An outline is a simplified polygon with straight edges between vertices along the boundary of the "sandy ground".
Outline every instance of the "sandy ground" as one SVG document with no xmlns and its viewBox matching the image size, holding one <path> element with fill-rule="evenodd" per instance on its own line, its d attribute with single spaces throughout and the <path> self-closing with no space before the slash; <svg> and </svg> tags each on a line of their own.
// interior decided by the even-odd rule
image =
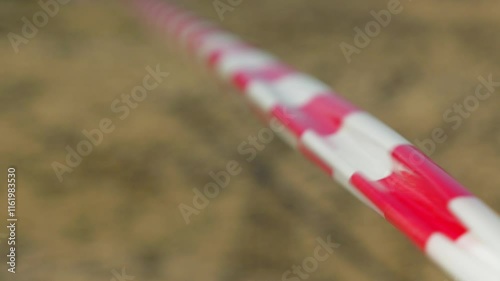
<svg viewBox="0 0 500 281">
<path fill-rule="evenodd" d="M 280 280 L 283 273 L 313 254 L 318 238 L 331 237 L 339 246 L 306 280 L 406 281 L 446 280 L 445 276 L 399 233 L 298 154 L 278 140 L 272 142 L 250 162 L 237 152 L 237 146 L 264 127 L 232 90 L 216 81 L 209 73 L 158 34 L 138 22 L 133 11 L 121 1 L 75 1 L 61 8 L 58 14 L 15 54 L 7 36 L 9 32 L 20 33 L 23 16 L 30 17 L 41 8 L 34 1 L 2 0 L 0 4 L 0 115 L 0 155 L 2 170 L 13 164 L 17 167 L 18 185 L 17 274 L 8 274 L 6 264 L 6 240 L 1 238 L 0 280 L 32 281 L 131 280 L 114 276 L 123 270 L 135 280 L 220 281 Z M 423 1 L 401 2 L 404 9 L 348 64 L 338 46 L 343 41 L 352 44 L 355 26 L 362 27 L 373 18 L 369 11 L 385 9 L 388 1 L 306 1 L 302 0 L 244 1 L 220 21 L 210 1 L 178 1 L 281 58 L 286 62 L 321 79 L 351 101 L 375 115 L 412 141 L 429 138 L 433 129 L 439 127 L 446 131 L 447 141 L 437 146 L 431 157 L 485 201 L 500 211 L 500 98 L 496 92 L 465 119 L 455 131 L 441 115 L 473 93 L 480 75 L 500 81 L 500 3 L 496 1 Z M 191 203 L 194 188 L 201 188 L 211 180 L 209 171 L 222 171 L 232 159 L 241 165 L 243 171 L 187 225 L 179 212 L 179 203 Z M 68 145 L 74 148 L 83 139 L 82 130 L 97 129 L 102 118 L 110 118 L 115 129 L 71 172 L 65 174 L 60 183 L 51 166 L 54 161 L 64 163 Z M 147 66 L 158 66 L 171 74 L 122 120 L 111 108 L 113 101 L 143 82 Z M 1 212 L 2 226 L 6 218 L 6 171 L 2 171 Z"/>
</svg>

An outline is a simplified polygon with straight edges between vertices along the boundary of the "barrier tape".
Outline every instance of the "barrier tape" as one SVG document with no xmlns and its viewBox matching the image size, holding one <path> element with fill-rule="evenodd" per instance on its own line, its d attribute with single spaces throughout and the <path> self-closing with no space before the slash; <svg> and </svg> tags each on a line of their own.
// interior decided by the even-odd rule
<svg viewBox="0 0 500 281">
<path fill-rule="evenodd" d="M 233 85 L 263 114 L 270 120 L 282 123 L 286 129 L 280 136 L 334 178 L 348 190 L 390 222 L 409 238 L 433 260 L 452 276 L 463 281 L 500 281 L 500 219 L 498 215 L 473 195 L 409 142 L 369 114 L 360 110 L 339 96 L 326 85 L 285 65 L 269 54 L 259 50 L 220 28 L 170 4 L 156 0 L 133 0 L 135 6 L 149 23 L 155 25 L 208 65 L 214 72 Z"/>
</svg>

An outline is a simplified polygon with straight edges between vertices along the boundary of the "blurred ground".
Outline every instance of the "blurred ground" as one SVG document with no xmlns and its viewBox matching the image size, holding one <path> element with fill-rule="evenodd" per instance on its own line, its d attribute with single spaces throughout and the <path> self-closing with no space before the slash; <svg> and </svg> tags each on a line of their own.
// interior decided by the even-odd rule
<svg viewBox="0 0 500 281">
<path fill-rule="evenodd" d="M 56 281 L 113 280 L 112 269 L 135 276 L 135 280 L 215 280 L 222 281 L 281 280 L 282 273 L 312 254 L 318 237 L 330 235 L 340 246 L 307 280 L 405 281 L 445 280 L 445 276 L 414 248 L 403 236 L 282 142 L 273 140 L 250 164 L 237 152 L 237 146 L 263 126 L 231 90 L 219 84 L 188 57 L 138 21 L 122 1 L 74 1 L 66 6 L 26 45 L 21 45 L 19 54 L 15 54 L 6 36 L 11 31 L 19 33 L 24 15 L 30 17 L 41 8 L 34 1 L 4 1 L 0 2 L 0 94 L 0 146 L 1 170 L 12 164 L 18 168 L 18 273 L 14 275 L 6 272 L 6 243 L 2 241 L 0 280 L 51 280 Z M 233 11 L 226 13 L 222 25 L 257 45 L 274 53 L 285 61 L 333 86 L 348 99 L 386 122 L 410 140 L 429 138 L 433 128 L 445 127 L 449 138 L 431 157 L 481 198 L 500 211 L 500 110 L 500 97 L 494 96 L 484 103 L 455 132 L 442 119 L 443 112 L 472 93 L 478 83 L 477 77 L 492 74 L 496 81 L 500 80 L 500 3 L 496 1 L 423 1 L 403 2 L 404 10 L 348 65 L 339 48 L 340 41 L 352 43 L 355 26 L 363 26 L 372 19 L 370 11 L 386 8 L 387 1 L 245 1 Z M 242 164 L 243 172 L 232 179 L 230 185 L 186 226 L 177 205 L 192 202 L 192 188 L 201 188 L 210 181 L 209 172 L 222 170 L 231 159 Z M 63 183 L 59 182 L 51 167 L 53 161 L 64 162 L 66 145 L 74 146 L 84 138 L 80 131 L 98 128 L 99 120 L 106 117 L 112 119 L 117 128 L 71 173 L 65 174 Z M 146 66 L 158 65 L 170 73 L 169 77 L 122 121 L 109 109 L 113 100 L 142 82 Z M 203 16 L 219 21 L 210 1 L 179 1 Z M 0 190 L 2 222 L 5 222 L 5 186 Z"/>
</svg>

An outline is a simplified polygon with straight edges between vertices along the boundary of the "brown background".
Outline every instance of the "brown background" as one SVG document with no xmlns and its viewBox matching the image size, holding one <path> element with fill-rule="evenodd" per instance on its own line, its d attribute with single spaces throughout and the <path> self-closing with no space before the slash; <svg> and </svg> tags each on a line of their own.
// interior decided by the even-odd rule
<svg viewBox="0 0 500 281">
<path fill-rule="evenodd" d="M 263 127 L 239 98 L 161 36 L 140 23 L 123 1 L 72 1 L 16 55 L 6 37 L 8 32 L 20 32 L 22 16 L 30 16 L 41 8 L 33 1 L 5 1 L 0 1 L 0 116 L 0 155 L 2 171 L 12 164 L 18 168 L 18 274 L 6 273 L 4 239 L 2 245 L 0 280 L 107 281 L 113 279 L 112 270 L 123 268 L 137 280 L 216 280 L 220 281 L 281 280 L 282 273 L 312 254 L 318 237 L 330 235 L 341 246 L 308 280 L 404 281 L 445 280 L 445 276 L 399 233 L 298 154 L 279 141 L 273 141 L 250 164 L 236 151 L 238 145 Z M 454 132 L 442 118 L 443 112 L 472 93 L 478 83 L 477 77 L 492 74 L 495 81 L 500 81 L 500 1 L 424 1 L 402 2 L 404 10 L 348 65 L 339 48 L 340 41 L 352 43 L 355 26 L 363 27 L 372 18 L 370 11 L 386 8 L 387 1 L 329 1 L 281 0 L 277 1 L 245 1 L 233 11 L 227 13 L 221 25 L 332 86 L 349 100 L 375 115 L 412 141 L 429 137 L 433 128 L 444 127 L 449 137 L 431 156 L 461 182 L 496 209 L 500 211 L 500 117 L 498 93 L 485 102 Z M 222 170 L 230 159 L 242 163 L 243 172 L 189 224 L 185 224 L 178 210 L 178 203 L 190 203 L 193 188 L 201 188 L 210 181 L 209 172 Z M 53 161 L 64 162 L 66 144 L 73 147 L 84 138 L 80 131 L 97 128 L 100 119 L 110 117 L 117 128 L 60 184 L 50 166 Z M 171 76 L 123 121 L 110 111 L 110 102 L 142 82 L 146 66 L 158 64 Z M 183 5 L 219 23 L 211 1 L 182 1 Z M 5 217 L 5 186 L 0 190 L 2 222 Z"/>
</svg>

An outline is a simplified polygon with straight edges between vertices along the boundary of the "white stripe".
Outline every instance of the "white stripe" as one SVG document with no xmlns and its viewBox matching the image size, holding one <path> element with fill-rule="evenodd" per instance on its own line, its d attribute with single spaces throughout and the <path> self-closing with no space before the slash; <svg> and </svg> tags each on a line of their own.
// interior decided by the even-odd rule
<svg viewBox="0 0 500 281">
<path fill-rule="evenodd" d="M 255 80 L 250 83 L 246 91 L 246 94 L 249 100 L 251 101 L 264 112 L 269 112 L 274 106 L 278 104 L 279 100 L 278 101 L 277 95 L 271 85 L 263 81 L 259 80 Z"/>
<path fill-rule="evenodd" d="M 384 150 L 386 153 L 390 154 L 397 146 L 410 144 L 408 141 L 389 127 L 371 115 L 365 112 L 358 112 L 348 116 L 344 121 L 344 126 L 357 135 L 358 139 L 374 144 L 380 149 Z"/>
<path fill-rule="evenodd" d="M 431 258 L 451 275 L 461 281 L 499 281 L 500 273 L 500 268 L 494 268 L 482 263 L 463 250 L 461 249 L 445 236 L 441 234 L 433 234 L 429 239 L 426 245 L 426 252 Z"/>
<path fill-rule="evenodd" d="M 310 150 L 329 166 L 333 168 L 333 174 L 335 179 L 345 188 L 360 200 L 378 213 L 383 216 L 383 212 L 379 209 L 358 190 L 350 184 L 350 179 L 355 170 L 351 164 L 341 153 L 342 148 L 333 146 L 322 137 L 318 135 L 312 130 L 308 130 L 301 136 L 301 142 Z"/>
<path fill-rule="evenodd" d="M 467 226 L 470 230 L 473 233 L 487 245 L 494 248 L 500 254 L 500 219 L 498 215 L 480 200 L 474 197 L 461 197 L 451 201 L 448 206 L 451 212 L 455 214 L 463 224 Z"/>
<path fill-rule="evenodd" d="M 272 83 L 273 87 L 279 95 L 279 99 L 283 104 L 294 107 L 299 107 L 305 105 L 315 97 L 328 94 L 331 90 L 328 86 L 317 80 L 307 75 L 298 73 L 294 73 L 285 76 L 282 78 Z"/>
<path fill-rule="evenodd" d="M 456 242 L 457 245 L 462 248 L 469 253 L 490 266 L 494 268 L 496 267 L 500 267 L 500 253 L 489 247 L 477 238 L 474 234 L 469 232 L 461 236 Z"/>
<path fill-rule="evenodd" d="M 199 58 L 205 59 L 214 51 L 218 49 L 225 48 L 229 47 L 229 46 L 238 44 L 243 43 L 239 38 L 231 34 L 224 32 L 219 32 L 217 33 L 211 34 L 203 38 L 203 40 L 199 49 Z"/>
<path fill-rule="evenodd" d="M 242 70 L 255 70 L 263 68 L 271 65 L 277 61 L 274 57 L 266 53 L 252 49 L 248 49 L 240 52 L 228 52 L 223 55 L 222 56 L 220 61 L 217 65 L 217 71 L 222 77 L 226 79 L 236 72 Z"/>
<path fill-rule="evenodd" d="M 255 80 L 250 81 L 247 91 L 248 96 L 259 105 L 266 112 L 272 109 L 273 106 L 280 104 L 286 107 L 300 107 L 307 104 L 314 98 L 320 95 L 327 95 L 330 90 L 328 87 L 315 79 L 303 74 L 289 74 L 276 81 L 270 82 Z M 263 56 L 259 59 L 254 59 L 252 65 L 248 64 L 244 67 L 243 62 L 253 58 L 241 59 L 240 64 L 241 69 L 257 69 L 271 65 L 277 62 L 274 58 L 267 55 Z M 236 53 L 233 55 L 228 53 L 227 57 L 236 57 L 241 56 L 241 53 Z"/>
<path fill-rule="evenodd" d="M 365 112 L 354 112 L 345 117 L 342 125 L 338 131 L 331 135 L 322 138 L 323 145 L 323 149 L 317 151 L 318 155 L 324 154 L 328 150 L 326 162 L 328 163 L 338 171 L 336 177 L 339 181 L 347 183 L 354 173 L 359 172 L 368 179 L 372 181 L 377 181 L 385 178 L 393 173 L 394 167 L 394 161 L 392 157 L 392 152 L 394 148 L 402 144 L 407 144 L 408 142 Z M 313 146 L 309 149 L 315 149 Z"/>
</svg>

